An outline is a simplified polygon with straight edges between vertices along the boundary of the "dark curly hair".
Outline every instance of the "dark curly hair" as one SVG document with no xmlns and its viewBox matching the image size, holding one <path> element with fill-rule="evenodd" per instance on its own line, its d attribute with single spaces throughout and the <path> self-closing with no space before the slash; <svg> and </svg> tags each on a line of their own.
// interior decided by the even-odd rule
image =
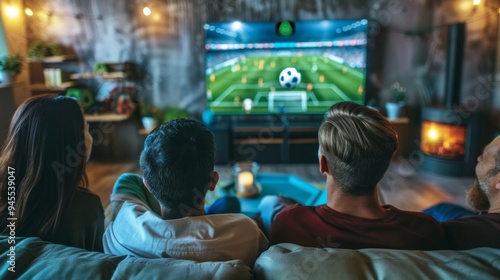
<svg viewBox="0 0 500 280">
<path fill-rule="evenodd" d="M 190 119 L 180 118 L 161 125 L 151 132 L 146 139 L 140 158 L 140 167 L 146 182 L 153 196 L 167 209 L 173 214 L 179 216 L 185 216 L 181 214 L 188 209 L 195 209 L 200 206 L 200 199 L 204 198 L 213 175 L 216 150 L 214 136 L 201 122 Z"/>
</svg>

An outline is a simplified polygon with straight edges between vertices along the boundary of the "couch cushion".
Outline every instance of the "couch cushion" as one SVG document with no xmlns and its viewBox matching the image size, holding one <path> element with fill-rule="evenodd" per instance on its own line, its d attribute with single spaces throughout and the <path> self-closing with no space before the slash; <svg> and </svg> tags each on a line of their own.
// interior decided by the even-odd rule
<svg viewBox="0 0 500 280">
<path fill-rule="evenodd" d="M 0 248 L 1 252 L 0 259 L 0 279 L 126 279 L 253 279 L 253 274 L 250 268 L 239 260 L 220 262 L 198 262 L 187 260 L 181 260 L 169 258 L 157 259 L 149 259 L 133 257 L 117 256 L 96 252 L 90 252 L 83 249 L 47 242 L 35 237 L 17 237 L 15 247 L 15 272 L 8 271 L 9 263 L 10 244 L 8 244 L 8 236 L 0 236 Z"/>
<path fill-rule="evenodd" d="M 9 256 L 11 244 L 8 244 L 8 237 L 4 236 L 0 236 L 0 278 L 5 279 L 79 279 L 84 275 L 86 279 L 110 279 L 119 262 L 125 258 L 102 253 L 87 251 L 83 249 L 47 242 L 35 237 L 16 237 L 15 251 L 15 272 L 8 272 L 10 256 Z"/>
<path fill-rule="evenodd" d="M 346 279 L 391 279 L 404 277 L 405 280 L 422 279 L 499 279 L 500 273 L 500 250 L 491 248 L 480 248 L 462 251 L 420 251 L 377 249 L 364 249 L 358 250 L 323 248 L 311 248 L 285 243 L 273 246 L 258 258 L 254 268 L 257 279 L 323 279 L 327 278 Z"/>
<path fill-rule="evenodd" d="M 253 279 L 253 273 L 249 267 L 239 260 L 220 262 L 198 262 L 187 260 L 181 260 L 169 258 L 161 259 L 149 259 L 133 257 L 128 257 L 120 263 L 112 279 L 190 279 Z"/>
</svg>

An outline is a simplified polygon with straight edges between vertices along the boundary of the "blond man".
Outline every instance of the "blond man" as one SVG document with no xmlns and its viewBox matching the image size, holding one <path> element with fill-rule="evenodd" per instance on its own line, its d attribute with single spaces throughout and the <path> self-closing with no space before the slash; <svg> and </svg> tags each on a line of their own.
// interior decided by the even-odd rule
<svg viewBox="0 0 500 280">
<path fill-rule="evenodd" d="M 326 179 L 327 203 L 319 206 L 303 206 L 296 204 L 283 208 L 273 219 L 270 231 L 270 244 L 293 243 L 304 246 L 346 248 L 354 249 L 365 248 L 382 248 L 424 250 L 443 249 L 445 244 L 443 229 L 437 221 L 423 213 L 403 211 L 391 205 L 381 205 L 377 199 L 376 186 L 383 177 L 398 146 L 397 134 L 391 124 L 378 112 L 365 106 L 350 102 L 340 102 L 330 108 L 319 130 L 319 169 Z M 283 204 L 280 199 L 269 197 L 264 200 L 263 204 L 276 202 L 272 208 L 279 209 Z M 269 217 L 264 212 L 262 218 Z"/>
</svg>

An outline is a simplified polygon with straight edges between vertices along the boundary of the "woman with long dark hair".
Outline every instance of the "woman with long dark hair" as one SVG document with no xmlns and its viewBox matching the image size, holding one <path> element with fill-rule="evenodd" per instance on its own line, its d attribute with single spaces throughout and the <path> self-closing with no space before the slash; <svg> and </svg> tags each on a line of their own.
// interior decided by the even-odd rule
<svg viewBox="0 0 500 280">
<path fill-rule="evenodd" d="M 99 197 L 87 189 L 88 182 L 85 172 L 85 166 L 91 152 L 92 138 L 88 131 L 88 125 L 77 102 L 70 98 L 54 95 L 40 95 L 27 100 L 16 110 L 10 125 L 8 136 L 3 146 L 0 158 L 0 231 L 4 234 L 10 234 L 9 223 L 15 222 L 15 236 L 35 236 L 47 241 L 102 252 L 102 236 L 104 228 L 104 213 Z"/>
</svg>

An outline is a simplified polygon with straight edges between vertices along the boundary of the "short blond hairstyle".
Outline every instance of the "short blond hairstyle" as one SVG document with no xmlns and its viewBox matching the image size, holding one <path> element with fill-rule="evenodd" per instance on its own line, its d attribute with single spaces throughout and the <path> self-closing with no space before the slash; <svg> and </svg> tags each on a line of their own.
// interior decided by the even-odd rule
<svg viewBox="0 0 500 280">
<path fill-rule="evenodd" d="M 331 106 L 319 130 L 318 135 L 321 153 L 326 157 L 330 171 L 335 181 L 344 193 L 359 196 L 373 194 L 376 185 L 383 177 L 398 146 L 398 135 L 388 120 L 377 111 L 362 105 L 350 102 L 341 102 Z"/>
</svg>

